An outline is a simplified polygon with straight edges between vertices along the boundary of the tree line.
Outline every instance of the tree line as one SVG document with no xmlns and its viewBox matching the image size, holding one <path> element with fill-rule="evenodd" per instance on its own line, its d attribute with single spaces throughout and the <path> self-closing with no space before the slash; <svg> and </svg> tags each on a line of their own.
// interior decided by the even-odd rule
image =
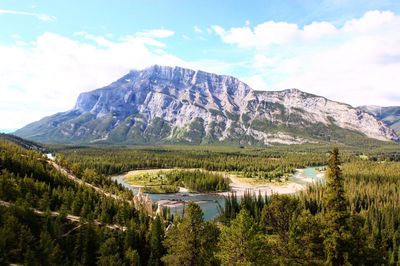
<svg viewBox="0 0 400 266">
<path fill-rule="evenodd" d="M 217 171 L 234 172 L 249 177 L 268 179 L 280 178 L 287 174 L 293 173 L 296 168 L 324 165 L 325 161 L 324 153 L 314 152 L 287 152 L 279 154 L 273 151 L 269 154 L 265 154 L 265 152 L 253 151 L 248 153 L 230 152 L 216 152 L 204 150 L 189 150 L 183 149 L 169 150 L 145 149 L 141 150 L 124 148 L 111 148 L 80 147 L 76 148 L 57 149 L 57 161 L 62 165 L 72 170 L 76 175 L 81 176 L 85 169 L 92 169 L 99 174 L 107 176 L 124 173 L 135 169 L 198 168 L 210 171 Z"/>
</svg>

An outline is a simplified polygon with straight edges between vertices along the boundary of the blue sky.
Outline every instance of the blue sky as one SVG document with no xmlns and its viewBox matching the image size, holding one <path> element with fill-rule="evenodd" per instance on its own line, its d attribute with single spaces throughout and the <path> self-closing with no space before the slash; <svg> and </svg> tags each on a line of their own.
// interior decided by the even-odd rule
<svg viewBox="0 0 400 266">
<path fill-rule="evenodd" d="M 279 90 L 293 87 L 355 105 L 367 104 L 386 105 L 399 105 L 400 37 L 400 1 L 362 1 L 358 0 L 302 1 L 118 1 L 17 1 L 2 0 L 0 4 L 0 61 L 0 128 L 17 128 L 44 116 L 72 108 L 78 93 L 106 85 L 131 69 L 139 69 L 153 64 L 176 65 L 236 76 L 257 90 Z"/>
</svg>

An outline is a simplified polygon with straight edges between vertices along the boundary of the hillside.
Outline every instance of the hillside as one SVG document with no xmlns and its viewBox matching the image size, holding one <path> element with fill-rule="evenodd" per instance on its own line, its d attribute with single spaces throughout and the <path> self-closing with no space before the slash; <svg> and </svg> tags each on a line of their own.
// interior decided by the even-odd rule
<svg viewBox="0 0 400 266">
<path fill-rule="evenodd" d="M 36 150 L 24 147 L 28 143 L 21 139 L 15 144 L 13 136 L 1 136 L 0 142 L 0 265 L 16 264 L 21 265 L 108 265 L 111 260 L 116 266 L 125 263 L 130 265 L 139 263 L 139 255 L 143 263 L 147 262 L 149 252 L 137 248 L 146 245 L 146 235 L 149 230 L 150 218 L 146 215 L 141 214 L 127 200 L 133 197 L 132 193 L 121 188 L 114 183 L 97 174 L 92 171 L 89 177 L 87 168 L 82 177 L 84 180 L 100 187 L 96 189 L 94 185 L 86 186 L 83 181 L 76 182 L 47 162 L 43 155 Z M 135 251 L 136 257 L 123 254 L 118 249 L 131 252 Z M 123 241 L 127 236 L 127 230 L 135 240 L 129 241 Z M 112 195 L 102 191 L 112 191 Z M 142 229 L 136 229 L 136 225 L 140 225 Z"/>
</svg>

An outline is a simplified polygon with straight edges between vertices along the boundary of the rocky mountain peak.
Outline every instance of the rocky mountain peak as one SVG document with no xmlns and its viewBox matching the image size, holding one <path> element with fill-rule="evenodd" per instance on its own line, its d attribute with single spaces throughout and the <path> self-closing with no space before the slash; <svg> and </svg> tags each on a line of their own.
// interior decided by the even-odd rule
<svg viewBox="0 0 400 266">
<path fill-rule="evenodd" d="M 121 78 L 105 87 L 80 94 L 73 110 L 55 115 L 29 125 L 16 133 L 21 136 L 44 142 L 96 142 L 127 143 L 212 143 L 216 142 L 248 144 L 255 144 L 321 142 L 343 142 L 360 141 L 367 137 L 382 140 L 398 140 L 397 135 L 389 128 L 371 115 L 347 105 L 329 100 L 323 97 L 306 93 L 294 88 L 281 91 L 255 91 L 235 77 L 191 70 L 186 68 L 154 65 L 143 70 L 133 70 Z"/>
</svg>

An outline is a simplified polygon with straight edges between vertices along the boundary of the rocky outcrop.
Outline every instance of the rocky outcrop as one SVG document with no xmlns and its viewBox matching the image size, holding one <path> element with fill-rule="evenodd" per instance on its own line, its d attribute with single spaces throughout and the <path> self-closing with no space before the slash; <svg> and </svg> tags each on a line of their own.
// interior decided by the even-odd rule
<svg viewBox="0 0 400 266">
<path fill-rule="evenodd" d="M 138 210 L 142 209 L 145 210 L 148 215 L 153 216 L 153 203 L 148 194 L 141 193 L 143 192 L 141 190 L 140 187 L 138 193 L 134 196 L 133 201 L 135 208 Z"/>
</svg>

